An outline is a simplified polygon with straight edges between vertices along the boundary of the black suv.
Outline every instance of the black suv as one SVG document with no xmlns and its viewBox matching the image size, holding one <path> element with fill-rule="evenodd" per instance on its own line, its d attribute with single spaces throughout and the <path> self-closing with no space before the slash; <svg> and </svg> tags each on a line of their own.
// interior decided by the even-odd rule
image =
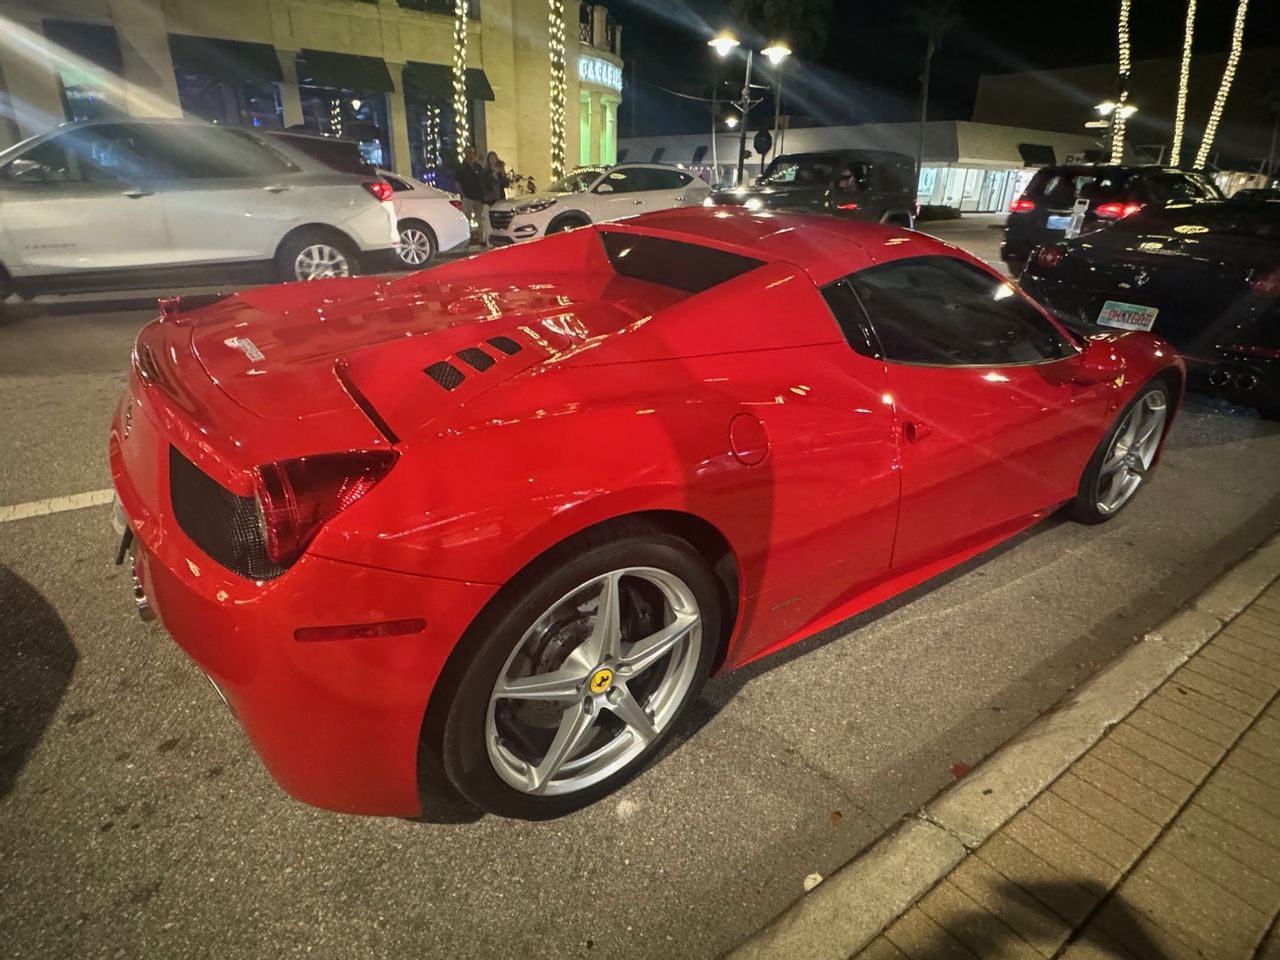
<svg viewBox="0 0 1280 960">
<path fill-rule="evenodd" d="M 1062 240 L 1070 224 L 1077 200 L 1089 200 L 1079 232 L 1084 233 L 1103 228 L 1148 206 L 1162 206 L 1171 202 L 1223 198 L 1216 186 L 1203 173 L 1167 167 L 1078 164 L 1049 166 L 1037 171 L 1022 196 L 1011 203 L 1000 254 L 1014 277 L 1020 274 L 1030 254 L 1040 246 Z"/>
<path fill-rule="evenodd" d="M 882 151 L 850 149 L 785 155 L 775 158 L 753 186 L 717 192 L 711 198 L 712 203 L 780 211 L 820 213 L 911 227 L 914 222 L 916 199 L 916 178 L 912 159 L 902 154 Z"/>
</svg>

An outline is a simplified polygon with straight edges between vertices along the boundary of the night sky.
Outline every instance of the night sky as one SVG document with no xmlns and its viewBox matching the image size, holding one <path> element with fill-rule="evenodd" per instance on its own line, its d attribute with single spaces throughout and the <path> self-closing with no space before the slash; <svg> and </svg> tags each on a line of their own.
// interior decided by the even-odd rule
<svg viewBox="0 0 1280 960">
<path fill-rule="evenodd" d="M 1002 0 L 961 0 L 962 22 L 945 38 L 935 59 L 930 112 L 930 119 L 966 119 L 971 115 L 979 74 L 1114 62 L 1118 0 L 1071 0 L 1053 5 Z M 903 28 L 902 4 L 893 0 L 835 0 L 822 51 L 797 49 L 786 69 L 785 110 L 810 122 L 841 123 L 909 120 L 915 116 L 922 41 Z M 624 26 L 623 47 L 628 86 L 621 117 L 621 135 L 638 135 L 702 131 L 709 125 L 710 105 L 682 100 L 658 88 L 707 97 L 715 74 L 736 82 L 720 87 L 722 97 L 735 97 L 744 71 L 740 60 L 722 63 L 704 43 L 720 27 L 738 28 L 719 0 L 608 0 L 609 9 Z M 1179 0 L 1134 0 L 1131 31 L 1134 59 L 1180 55 L 1185 5 Z M 1229 46 L 1236 0 L 1199 0 L 1196 52 L 1223 51 Z M 1246 28 L 1246 47 L 1280 44 L 1280 0 L 1252 0 Z M 754 129 L 773 111 L 768 101 L 752 113 Z M 768 78 L 762 69 L 756 80 Z"/>
</svg>

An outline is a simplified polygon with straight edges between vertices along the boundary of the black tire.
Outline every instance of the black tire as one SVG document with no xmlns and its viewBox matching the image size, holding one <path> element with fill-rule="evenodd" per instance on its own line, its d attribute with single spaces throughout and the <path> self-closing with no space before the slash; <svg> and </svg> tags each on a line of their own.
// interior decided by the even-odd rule
<svg viewBox="0 0 1280 960">
<path fill-rule="evenodd" d="M 2 302 L 14 294 L 14 286 L 8 271 L 0 264 L 0 302 Z"/>
<path fill-rule="evenodd" d="M 1262 419 L 1272 421 L 1280 421 L 1280 403 L 1276 404 L 1263 404 L 1255 408 Z"/>
<path fill-rule="evenodd" d="M 911 216 L 904 214 L 894 214 L 886 218 L 884 222 L 887 225 L 907 229 L 913 229 L 913 222 Z"/>
<path fill-rule="evenodd" d="M 1137 491 L 1115 510 L 1106 514 L 1098 508 L 1098 488 L 1103 462 L 1127 416 L 1140 402 L 1153 393 L 1158 393 L 1163 397 L 1167 411 L 1171 411 L 1170 389 L 1165 381 L 1157 379 L 1145 384 L 1118 414 L 1092 456 L 1081 478 L 1075 499 L 1067 506 L 1067 516 L 1074 521 L 1086 525 L 1094 525 L 1108 521 L 1116 516 L 1131 503 Z M 1167 433 L 1168 421 L 1167 414 L 1164 429 Z M 1163 436 L 1159 444 L 1163 446 Z"/>
<path fill-rule="evenodd" d="M 718 653 L 722 615 L 716 579 L 706 563 L 688 542 L 642 520 L 612 522 L 579 534 L 545 554 L 503 588 L 464 635 L 434 689 L 445 699 L 431 704 L 424 730 L 425 769 L 442 772 L 454 789 L 474 805 L 493 814 L 529 820 L 551 819 L 590 804 L 614 791 L 640 772 L 662 747 L 696 701 Z M 691 590 L 701 613 L 702 640 L 694 679 L 665 729 L 623 768 L 595 784 L 567 795 L 537 796 L 513 788 L 496 773 L 486 747 L 486 722 L 490 695 L 512 651 L 534 621 L 575 588 L 604 573 L 625 566 L 656 567 L 680 578 Z"/>
<path fill-rule="evenodd" d="M 296 264 L 300 254 L 309 247 L 321 245 L 328 246 L 339 252 L 346 262 L 348 271 L 346 276 L 357 276 L 360 272 L 359 251 L 349 239 L 337 230 L 320 227 L 308 227 L 297 230 L 285 237 L 277 251 L 274 264 L 276 277 L 281 283 L 309 279 L 299 275 Z"/>
<path fill-rule="evenodd" d="M 557 218 L 550 223 L 546 230 L 546 235 L 550 235 L 571 229 L 584 226 L 589 225 L 590 221 L 584 216 L 577 214 L 565 214 Z"/>
<path fill-rule="evenodd" d="M 424 221 L 414 218 L 407 218 L 398 222 L 397 229 L 402 245 L 396 249 L 401 262 L 411 269 L 420 269 L 430 265 L 434 260 L 439 250 L 438 240 L 432 228 Z M 421 232 L 428 244 L 426 259 L 416 263 L 409 261 L 405 256 L 404 234 L 409 230 L 415 230 Z"/>
</svg>

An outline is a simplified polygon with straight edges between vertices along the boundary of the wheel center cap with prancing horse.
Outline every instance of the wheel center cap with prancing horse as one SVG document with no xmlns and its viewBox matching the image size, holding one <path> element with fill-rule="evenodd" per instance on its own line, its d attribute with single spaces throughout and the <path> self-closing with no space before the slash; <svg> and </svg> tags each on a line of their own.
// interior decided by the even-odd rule
<svg viewBox="0 0 1280 960">
<path fill-rule="evenodd" d="M 598 695 L 602 694 L 609 690 L 613 683 L 614 675 L 611 669 L 601 667 L 590 677 L 589 686 L 592 693 Z"/>
</svg>

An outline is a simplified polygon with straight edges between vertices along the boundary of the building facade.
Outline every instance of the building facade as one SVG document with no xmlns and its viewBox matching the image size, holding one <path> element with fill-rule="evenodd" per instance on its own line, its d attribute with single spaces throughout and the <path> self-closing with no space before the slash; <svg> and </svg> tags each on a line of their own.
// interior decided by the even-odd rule
<svg viewBox="0 0 1280 960">
<path fill-rule="evenodd" d="M 357 141 L 368 162 L 427 180 L 448 181 L 460 141 L 498 152 L 511 171 L 545 186 L 552 174 L 556 121 L 553 53 L 563 37 L 563 165 L 612 162 L 616 151 L 616 119 L 622 91 L 621 31 L 603 6 L 555 0 L 231 0 L 43 0 L 38 4 L 0 0 L 0 148 L 66 121 L 106 117 L 197 117 L 224 124 L 305 129 Z M 464 68 L 461 87 L 455 91 L 455 61 Z"/>
<path fill-rule="evenodd" d="M 1098 149 L 1097 139 L 1086 135 L 966 121 L 932 121 L 926 124 L 924 157 L 918 191 L 919 203 L 951 206 L 965 212 L 995 212 L 1007 210 L 1009 203 L 1020 194 L 1038 164 L 1084 160 Z M 778 132 L 772 151 L 762 156 L 751 152 L 752 138 L 748 137 L 744 179 L 748 182 L 760 175 L 774 156 L 845 149 L 891 150 L 915 159 L 919 128 L 914 122 L 795 128 Z M 620 146 L 621 160 L 678 162 L 698 168 L 714 186 L 733 185 L 740 143 L 738 133 L 717 134 L 714 145 L 710 134 L 622 139 Z"/>
</svg>

